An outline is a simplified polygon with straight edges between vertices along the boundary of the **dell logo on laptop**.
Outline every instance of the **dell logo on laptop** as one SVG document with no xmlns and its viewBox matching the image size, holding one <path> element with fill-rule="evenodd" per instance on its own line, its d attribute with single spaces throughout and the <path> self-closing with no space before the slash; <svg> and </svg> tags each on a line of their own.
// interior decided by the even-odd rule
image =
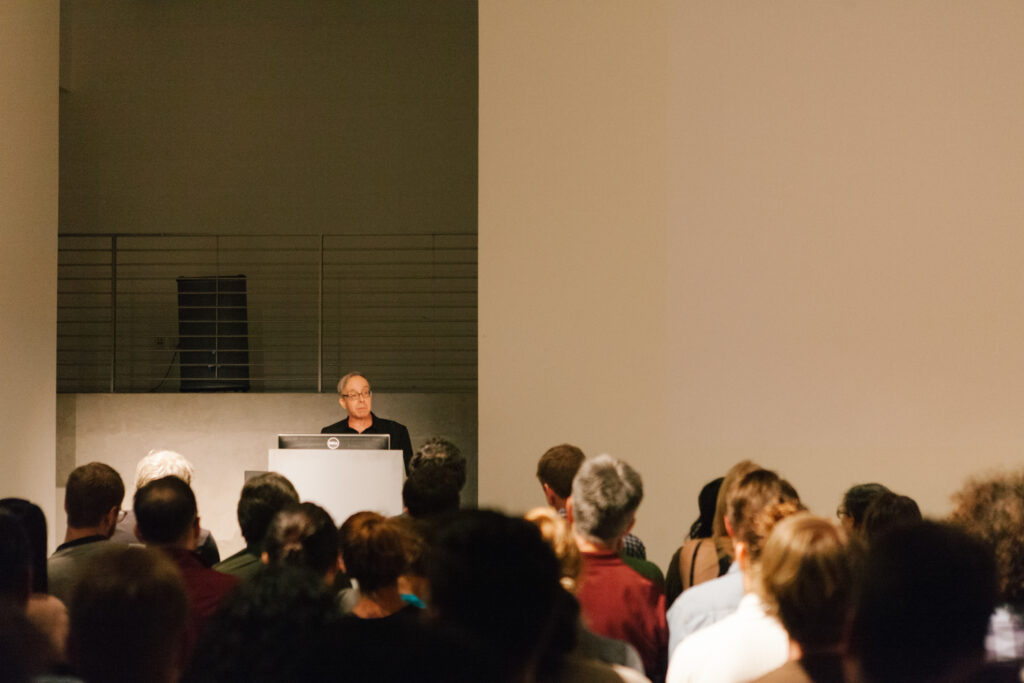
<svg viewBox="0 0 1024 683">
<path fill-rule="evenodd" d="M 327 440 L 326 444 L 328 449 L 332 449 L 333 450 L 339 448 L 340 444 L 339 438 L 332 437 Z"/>
</svg>

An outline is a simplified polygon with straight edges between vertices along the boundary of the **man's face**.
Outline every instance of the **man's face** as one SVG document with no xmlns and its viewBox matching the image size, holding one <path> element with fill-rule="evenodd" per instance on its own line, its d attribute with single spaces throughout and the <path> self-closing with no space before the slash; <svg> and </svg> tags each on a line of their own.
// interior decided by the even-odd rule
<svg viewBox="0 0 1024 683">
<path fill-rule="evenodd" d="M 372 399 L 370 392 L 370 386 L 367 380 L 359 375 L 349 379 L 344 386 L 338 401 L 347 412 L 349 416 L 358 419 L 364 419 L 370 416 Z"/>
</svg>

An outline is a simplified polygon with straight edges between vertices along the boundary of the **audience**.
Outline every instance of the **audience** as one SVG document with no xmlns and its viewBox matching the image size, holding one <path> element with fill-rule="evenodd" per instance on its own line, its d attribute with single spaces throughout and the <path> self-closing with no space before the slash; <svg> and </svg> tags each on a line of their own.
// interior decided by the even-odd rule
<svg viewBox="0 0 1024 683">
<path fill-rule="evenodd" d="M 405 557 L 405 569 L 398 582 L 400 594 L 405 601 L 423 608 L 429 604 L 430 598 L 429 583 L 426 577 L 426 569 L 430 543 L 428 539 L 432 532 L 432 528 L 429 523 L 404 515 L 389 518 L 401 535 L 403 550 Z"/>
<path fill-rule="evenodd" d="M 916 502 L 908 496 L 902 495 L 889 491 L 878 494 L 871 502 L 865 510 L 860 530 L 866 540 L 869 544 L 892 528 L 903 525 L 916 523 L 922 521 L 922 515 Z"/>
<path fill-rule="evenodd" d="M 47 535 L 47 528 L 45 516 L 39 506 L 21 498 L 5 498 L 0 501 L 0 510 L 9 513 L 18 521 L 25 533 L 30 553 L 31 589 L 24 613 L 36 628 L 49 639 L 53 652 L 57 658 L 63 658 L 69 625 L 67 608 L 62 601 L 48 593 L 48 580 L 46 555 Z"/>
<path fill-rule="evenodd" d="M 800 505 L 785 493 L 786 484 L 772 472 L 762 470 L 749 473 L 741 482 L 741 488 L 748 487 L 759 489 L 761 495 L 775 501 L 762 508 L 749 522 L 735 528 L 733 537 L 736 548 L 736 557 L 744 576 L 744 594 L 735 612 L 687 637 L 672 653 L 667 676 L 668 683 L 715 681 L 723 683 L 744 683 L 774 670 L 786 663 L 790 652 L 788 634 L 766 604 L 758 587 L 761 576 L 761 553 L 772 530 L 779 521 L 800 511 Z M 739 517 L 731 508 L 730 515 Z M 738 498 L 733 504 L 743 504 Z"/>
<path fill-rule="evenodd" d="M 788 634 L 790 643 L 790 661 L 759 679 L 758 683 L 841 683 L 845 678 L 843 656 L 845 631 L 852 613 L 854 592 L 862 559 L 859 542 L 852 540 L 844 528 L 835 526 L 827 520 L 803 512 L 782 520 L 771 533 L 762 552 L 756 587 L 769 612 L 776 615 Z"/>
<path fill-rule="evenodd" d="M 194 472 L 194 466 L 180 454 L 174 451 L 153 449 L 137 463 L 135 486 L 137 490 L 151 481 L 167 476 L 176 476 L 190 486 Z M 211 567 L 220 560 L 219 551 L 211 532 L 201 527 L 196 550 L 197 555 L 205 566 Z M 133 511 L 129 510 L 122 516 L 111 538 L 113 542 L 130 543 L 137 542 L 134 530 L 136 523 Z"/>
<path fill-rule="evenodd" d="M 698 498 L 699 517 L 691 525 L 688 535 L 688 539 L 671 557 L 666 574 L 666 603 L 669 605 L 685 590 L 695 585 L 721 576 L 727 571 L 731 561 L 728 556 L 719 557 L 712 538 L 717 499 L 725 478 L 720 477 L 703 486 Z"/>
<path fill-rule="evenodd" d="M 441 437 L 432 437 L 425 442 L 413 455 L 409 463 L 410 474 L 420 468 L 439 465 L 449 469 L 456 475 L 457 488 L 461 491 L 465 485 L 467 477 L 467 463 L 459 448 L 454 444 Z"/>
<path fill-rule="evenodd" d="M 626 543 L 644 494 L 642 478 L 629 464 L 606 455 L 590 459 L 568 443 L 548 449 L 536 471 L 547 504 L 518 519 L 488 511 L 458 511 L 467 462 L 453 443 L 433 437 L 414 454 L 402 493 L 407 514 L 391 519 L 370 511 L 353 514 L 338 529 L 324 508 L 300 500 L 294 486 L 278 473 L 263 473 L 244 484 L 236 512 L 246 547 L 211 570 L 201 558 L 202 533 L 189 462 L 173 451 L 150 452 L 138 465 L 132 517 L 125 523 L 123 480 L 102 462 L 77 467 L 67 479 L 64 505 L 68 520 L 64 542 L 46 559 L 46 520 L 38 506 L 18 498 L 0 499 L 0 682 L 369 680 L 540 683 L 662 681 L 889 683 L 899 681 L 946 683 L 1017 680 L 1024 642 L 1024 470 L 968 480 L 958 494 L 949 524 L 923 521 L 917 502 L 875 483 L 850 487 L 837 510 L 840 525 L 804 512 L 795 489 L 777 474 L 745 460 L 703 487 L 698 498 L 699 516 L 669 563 L 670 608 L 666 611 L 665 579 L 656 565 L 630 555 Z M 119 523 L 132 525 L 141 547 L 109 542 Z M 359 586 L 338 593 L 349 577 Z"/>
<path fill-rule="evenodd" d="M 47 561 L 49 592 L 68 605 L 73 586 L 84 563 L 108 543 L 122 514 L 121 509 L 125 491 L 122 479 L 114 469 L 103 463 L 93 462 L 76 468 L 70 473 L 65 486 L 64 508 L 67 515 L 67 529 L 64 541 Z"/>
<path fill-rule="evenodd" d="M 860 531 L 866 509 L 877 496 L 883 493 L 888 493 L 889 489 L 878 483 L 856 484 L 846 491 L 836 513 L 837 517 L 848 532 Z"/>
<path fill-rule="evenodd" d="M 50 678 L 45 676 L 54 669 L 55 663 L 48 639 L 35 626 L 28 618 L 23 608 L 14 602 L 0 598 L 0 683 L 41 683 L 45 682 L 64 683 L 60 678 Z M 67 683 L 79 683 L 76 679 Z"/>
<path fill-rule="evenodd" d="M 14 515 L 6 511 L 0 511 L 0 601 L 16 605 L 23 612 L 27 606 L 32 587 L 31 549 L 27 535 L 21 524 Z"/>
<path fill-rule="evenodd" d="M 228 683 L 347 680 L 338 664 L 345 664 L 336 651 L 342 644 L 332 629 L 337 617 L 334 601 L 321 577 L 307 568 L 286 564 L 269 564 L 240 584 L 211 619 L 199 640 L 184 680 L 190 683 Z"/>
<path fill-rule="evenodd" d="M 186 657 L 186 626 L 189 612 L 188 597 L 178 568 L 162 553 L 150 549 L 107 543 L 85 566 L 71 596 L 70 608 L 71 620 L 68 647 L 69 659 L 74 673 L 89 683 L 136 683 L 140 681 L 171 683 L 179 679 Z"/>
<path fill-rule="evenodd" d="M 583 462 L 574 479 L 571 494 L 566 505 L 567 517 L 573 528 L 583 560 L 582 581 L 577 593 L 585 625 L 599 635 L 628 642 L 636 648 L 642 658 L 647 676 L 655 681 L 663 680 L 667 661 L 666 649 L 668 634 L 665 618 L 665 598 L 662 588 L 655 582 L 633 570 L 617 554 L 622 538 L 634 525 L 638 508 L 643 498 L 643 488 L 640 475 L 626 463 L 605 454 Z"/>
<path fill-rule="evenodd" d="M 538 527 L 544 540 L 553 550 L 561 568 L 561 584 L 569 594 L 575 596 L 579 587 L 580 574 L 582 570 L 582 557 L 569 524 L 549 506 L 530 510 L 524 518 Z M 573 631 L 576 643 L 572 653 L 581 657 L 595 659 L 614 665 L 623 665 L 643 673 L 643 663 L 636 649 L 627 642 L 598 635 L 586 628 L 579 619 L 578 608 L 574 612 L 577 617 L 563 628 Z"/>
<path fill-rule="evenodd" d="M 548 505 L 564 516 L 565 514 L 566 501 L 571 494 L 572 482 L 577 472 L 585 459 L 584 452 L 577 447 L 569 444 L 562 444 L 548 449 L 539 460 L 536 475 L 541 485 Z M 624 558 L 633 558 L 646 561 L 646 549 L 642 541 L 633 534 L 629 533 L 623 537 L 621 551 Z M 659 580 L 663 583 L 663 578 Z"/>
<path fill-rule="evenodd" d="M 599 662 L 566 656 L 566 649 L 571 643 L 559 637 L 554 627 L 559 619 L 558 610 L 574 603 L 560 586 L 558 561 L 532 524 L 493 511 L 463 511 L 440 529 L 428 570 L 433 596 L 432 608 L 439 624 L 460 630 L 468 644 L 477 645 L 486 656 L 484 660 L 491 669 L 481 680 L 523 683 L 530 681 L 568 682 L 573 681 L 613 682 L 645 680 L 642 676 L 627 668 L 613 668 Z"/>
<path fill-rule="evenodd" d="M 712 524 L 712 540 L 715 546 L 720 561 L 727 561 L 731 568 L 735 559 L 734 554 L 734 545 L 726 523 L 726 516 L 728 508 L 729 497 L 742 478 L 751 472 L 763 468 L 759 465 L 749 460 L 744 460 L 735 464 L 726 472 L 715 503 L 715 513 Z"/>
<path fill-rule="evenodd" d="M 980 671 L 985 652 L 985 637 L 997 595 L 995 563 L 990 548 L 981 540 L 953 526 L 931 522 L 896 526 L 875 540 L 869 550 L 852 622 L 849 649 L 863 683 L 932 682 L 953 683 L 970 680 Z"/>
<path fill-rule="evenodd" d="M 274 516 L 289 503 L 299 503 L 299 497 L 292 483 L 285 477 L 275 472 L 266 472 L 250 479 L 243 485 L 237 507 L 237 518 L 246 546 L 235 554 L 214 565 L 214 569 L 237 577 L 244 580 L 252 577 L 262 565 L 263 540 Z"/>
<path fill-rule="evenodd" d="M 387 623 L 406 619 L 418 619 L 421 608 L 402 599 L 397 582 L 406 569 L 406 552 L 402 532 L 394 522 L 375 512 L 363 511 L 350 516 L 342 525 L 338 533 L 343 567 L 349 577 L 357 582 L 360 598 L 351 611 L 354 617 L 377 622 L 376 631 L 382 638 L 389 634 Z"/>
<path fill-rule="evenodd" d="M 279 511 L 271 522 L 264 541 L 261 559 L 264 564 L 274 566 L 286 565 L 304 569 L 312 573 L 329 589 L 334 587 L 335 578 L 339 570 L 339 545 L 334 521 L 328 512 L 316 504 L 307 502 L 289 504 Z"/>
<path fill-rule="evenodd" d="M 421 466 L 411 472 L 403 485 L 402 492 L 403 505 L 407 514 L 413 518 L 425 519 L 451 513 L 459 509 L 460 502 L 458 477 L 449 467 Z"/>
<path fill-rule="evenodd" d="M 986 639 L 986 658 L 990 661 L 1000 661 L 1024 658 L 1024 469 L 983 478 L 974 478 L 967 481 L 962 489 L 953 496 L 955 508 L 951 516 L 951 522 L 983 541 L 993 550 L 998 576 L 998 606 L 992 614 Z"/>
<path fill-rule="evenodd" d="M 683 640 L 691 634 L 724 618 L 736 610 L 745 592 L 745 585 L 748 581 L 739 562 L 734 560 L 725 575 L 694 587 L 682 593 L 668 611 L 667 618 L 669 629 L 669 657 Z M 774 503 L 798 500 L 797 493 L 774 473 L 762 469 L 750 461 L 743 461 L 731 468 L 725 478 L 718 500 L 724 500 L 723 523 L 734 546 L 733 556 L 738 539 L 742 538 L 758 513 L 764 508 Z"/>
<path fill-rule="evenodd" d="M 139 539 L 148 546 L 159 548 L 179 570 L 183 579 L 189 603 L 188 644 L 194 644 L 203 627 L 237 583 L 237 578 L 206 567 L 194 552 L 198 541 L 200 525 L 195 496 L 188 484 L 178 477 L 171 475 L 149 482 L 135 492 L 133 506 L 137 521 L 136 533 Z M 72 622 L 74 617 L 72 606 Z"/>
</svg>

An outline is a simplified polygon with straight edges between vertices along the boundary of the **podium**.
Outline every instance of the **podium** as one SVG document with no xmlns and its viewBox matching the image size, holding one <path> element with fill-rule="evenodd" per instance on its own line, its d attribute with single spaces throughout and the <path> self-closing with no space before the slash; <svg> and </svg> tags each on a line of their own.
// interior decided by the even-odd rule
<svg viewBox="0 0 1024 683">
<path fill-rule="evenodd" d="M 292 482 L 303 502 L 313 502 L 327 510 L 339 526 L 353 513 L 368 509 L 390 517 L 403 512 L 401 492 L 404 476 L 403 454 L 401 450 L 291 449 L 270 449 L 268 458 L 269 470 L 282 474 Z"/>
</svg>

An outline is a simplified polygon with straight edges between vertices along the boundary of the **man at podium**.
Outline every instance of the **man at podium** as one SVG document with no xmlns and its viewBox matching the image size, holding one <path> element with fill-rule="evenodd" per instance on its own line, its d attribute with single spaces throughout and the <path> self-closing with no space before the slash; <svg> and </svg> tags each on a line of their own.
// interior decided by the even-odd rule
<svg viewBox="0 0 1024 683">
<path fill-rule="evenodd" d="M 402 450 L 406 473 L 413 453 L 409 433 L 405 426 L 397 422 L 377 417 L 372 412 L 372 393 L 369 382 L 358 372 L 350 372 L 341 378 L 338 384 L 339 403 L 347 413 L 347 418 L 322 428 L 321 433 L 328 434 L 390 434 L 391 449 Z"/>
</svg>

